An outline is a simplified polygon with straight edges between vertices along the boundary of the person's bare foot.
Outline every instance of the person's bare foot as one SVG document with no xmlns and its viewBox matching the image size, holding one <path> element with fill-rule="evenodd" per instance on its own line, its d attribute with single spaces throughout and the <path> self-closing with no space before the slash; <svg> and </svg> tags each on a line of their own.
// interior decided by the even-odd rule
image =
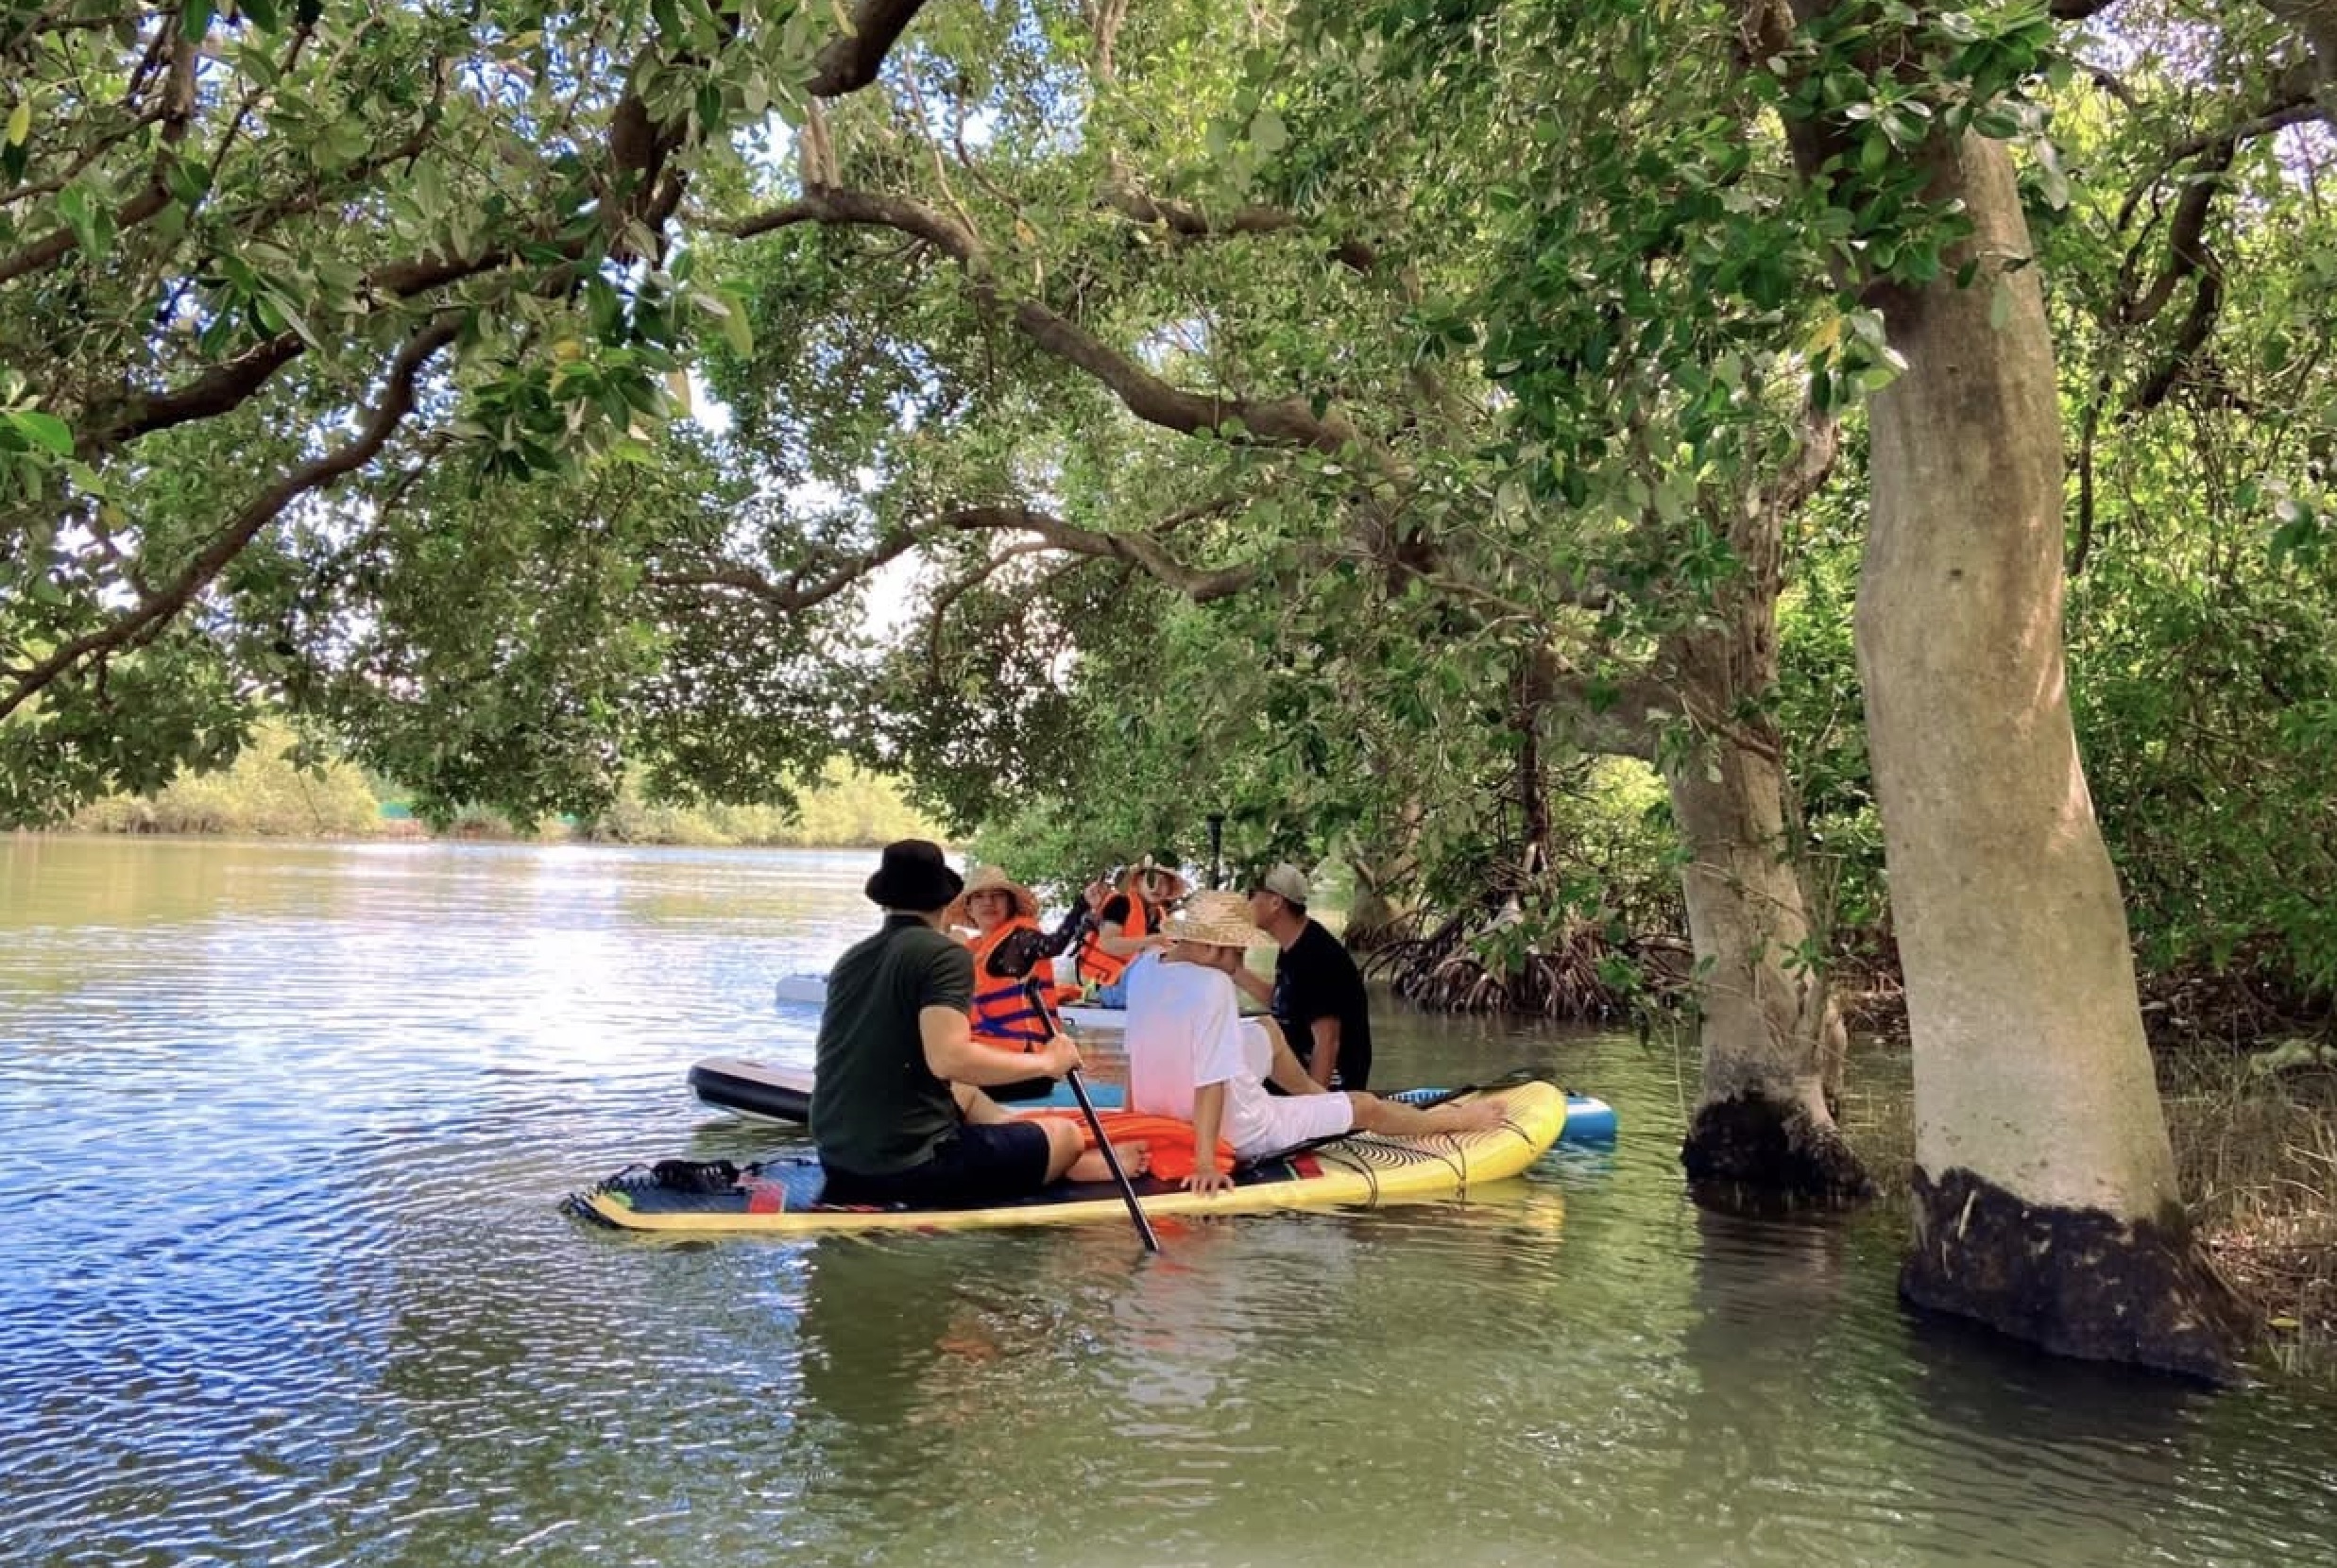
<svg viewBox="0 0 2337 1568">
<path fill-rule="evenodd" d="M 1455 1131 L 1489 1131 L 1500 1128 L 1507 1119 L 1506 1107 L 1500 1099 L 1484 1099 L 1451 1107 L 1456 1114 Z"/>
<path fill-rule="evenodd" d="M 1111 1180 L 1111 1169 L 1100 1150 L 1090 1150 L 1080 1156 L 1066 1173 L 1069 1180 L 1080 1182 L 1098 1182 Z M 1132 1179 L 1148 1173 L 1151 1167 L 1149 1144 L 1139 1142 L 1117 1143 L 1113 1146 L 1123 1172 Z"/>
</svg>

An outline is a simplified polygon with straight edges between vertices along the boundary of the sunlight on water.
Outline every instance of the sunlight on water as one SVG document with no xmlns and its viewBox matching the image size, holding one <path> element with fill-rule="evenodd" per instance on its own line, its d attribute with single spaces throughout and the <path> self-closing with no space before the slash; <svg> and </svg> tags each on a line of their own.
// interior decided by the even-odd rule
<svg viewBox="0 0 2337 1568">
<path fill-rule="evenodd" d="M 1909 1322 L 1893 1299 L 1898 1227 L 1886 1215 L 1765 1223 L 1708 1217 L 1684 1202 L 1674 1159 L 1684 1091 L 1674 1053 L 1630 1040 L 1383 1013 L 1389 1081 L 1460 1082 L 1527 1063 L 1617 1102 L 1625 1135 L 1611 1150 L 1560 1149 L 1528 1174 L 1456 1204 L 1170 1224 L 1151 1259 L 1119 1228 L 675 1245 L 592 1231 L 557 1213 L 559 1196 L 636 1159 L 762 1153 L 788 1137 L 710 1117 L 682 1087 L 690 1062 L 713 1053 L 808 1062 L 816 1013 L 771 1004 L 779 976 L 821 969 L 874 922 L 857 891 L 871 857 L 430 845 L 238 845 L 23 840 L 0 843 L 0 1100 L 14 1197 L 0 1253 L 7 1400 L 0 1410 L 0 1562 L 34 1564 L 745 1562 L 1582 1564 L 2273 1564 L 2332 1559 L 2326 1508 L 2337 1449 L 2326 1410 L 2271 1391 L 2221 1395 L 2037 1360 L 1984 1337 Z"/>
</svg>

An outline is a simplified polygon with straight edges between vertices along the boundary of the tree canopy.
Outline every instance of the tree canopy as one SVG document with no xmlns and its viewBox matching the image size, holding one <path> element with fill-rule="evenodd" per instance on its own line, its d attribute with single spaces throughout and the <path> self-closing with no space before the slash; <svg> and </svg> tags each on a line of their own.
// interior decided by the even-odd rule
<svg viewBox="0 0 2337 1568">
<path fill-rule="evenodd" d="M 17 68 L 0 154 L 0 514 L 9 520 L 0 607 L 0 808 L 20 822 L 232 755 L 260 711 L 306 713 L 435 805 L 589 810 L 635 763 L 675 796 L 763 799 L 832 751 L 903 769 L 962 828 L 1026 820 L 1066 876 L 1161 842 L 1196 851 L 1202 805 L 1226 810 L 1239 857 L 1345 855 L 1442 901 L 1540 835 L 1578 756 L 1612 751 L 1677 768 L 1738 743 L 1788 757 L 1800 849 L 1857 912 L 1883 912 L 1841 569 L 1862 528 L 1863 398 L 1897 373 L 1873 279 L 1920 282 L 1958 230 L 1899 170 L 1941 116 L 2016 147 L 2060 362 L 2071 444 L 2073 683 L 2086 746 L 2146 940 L 2173 961 L 2262 951 L 2321 984 L 2335 972 L 2328 921 L 2277 872 L 2320 833 L 2328 680 L 2326 211 L 2328 49 L 2308 8 L 2243 8 L 2206 23 L 2171 5 L 1844 6 L 1801 19 L 1795 47 L 1821 64 L 1876 29 L 1918 24 L 1942 88 L 1799 67 L 1714 72 L 1745 45 L 1738 9 L 877 4 L 827 9 L 661 2 L 642 7 L 48 6 L 7 25 L 0 50 Z M 1781 678 L 1688 689 L 1682 660 L 1740 658 L 1699 634 L 1780 618 Z M 1791 179 L 1794 128 L 1813 115 L 1846 128 L 1838 192 Z M 871 646 L 860 609 L 871 572 L 914 571 L 913 618 Z M 1742 529 L 1765 503 L 1783 532 L 1770 566 Z"/>
</svg>

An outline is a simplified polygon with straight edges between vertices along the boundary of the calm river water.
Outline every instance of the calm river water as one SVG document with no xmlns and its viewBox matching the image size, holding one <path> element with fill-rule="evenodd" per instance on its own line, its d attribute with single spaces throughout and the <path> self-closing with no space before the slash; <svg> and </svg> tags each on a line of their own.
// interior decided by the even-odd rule
<svg viewBox="0 0 2337 1568">
<path fill-rule="evenodd" d="M 778 1140 L 712 1117 L 684 1089 L 690 1062 L 712 1052 L 807 1061 L 814 1018 L 770 1004 L 776 977 L 821 967 L 875 919 L 857 893 L 874 856 L 444 845 L 266 845 L 0 838 L 0 1124 L 8 1155 L 0 1256 L 0 1560 L 11 1564 L 1085 1564 L 2038 1565 L 2337 1563 L 2337 1409 L 2271 1389 L 2222 1394 L 2038 1360 L 1982 1337 L 1911 1322 L 1893 1299 L 1900 1224 L 1884 1214 L 1765 1224 L 1702 1216 L 1681 1197 L 1680 1063 L 1639 1041 L 1382 1014 L 1388 1082 L 1449 1082 L 1528 1063 L 1617 1103 L 1624 1134 L 1611 1152 L 1566 1151 L 1469 1204 L 1177 1225 L 1149 1261 L 1119 1228 L 675 1246 L 598 1232 L 559 1214 L 561 1195 L 639 1157 L 750 1155 Z"/>
</svg>

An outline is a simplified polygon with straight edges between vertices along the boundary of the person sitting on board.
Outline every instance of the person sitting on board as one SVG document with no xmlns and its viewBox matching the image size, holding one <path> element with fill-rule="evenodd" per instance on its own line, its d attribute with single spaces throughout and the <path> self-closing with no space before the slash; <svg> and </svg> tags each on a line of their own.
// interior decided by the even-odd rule
<svg viewBox="0 0 2337 1568">
<path fill-rule="evenodd" d="M 936 844 L 906 839 L 886 846 L 863 891 L 886 916 L 879 930 L 848 949 L 831 969 L 816 1047 L 810 1128 L 827 1175 L 825 1202 L 843 1203 L 981 1206 L 1028 1195 L 1059 1179 L 1103 1180 L 1109 1171 L 1100 1153 L 1083 1151 L 1077 1130 L 1015 1118 L 980 1091 L 982 1086 L 1069 1072 L 1081 1064 L 1072 1042 L 1053 1035 L 1029 1054 L 975 1039 L 968 1020 L 974 989 L 972 954 L 940 929 L 943 913 L 964 887 Z M 1141 1151 L 1122 1151 L 1122 1165 L 1141 1164 Z"/>
<path fill-rule="evenodd" d="M 944 929 L 970 928 L 974 933 L 968 944 L 974 963 L 974 990 L 970 1018 L 973 1034 L 980 1040 L 1024 1051 L 1034 1050 L 1054 1032 L 1042 1004 L 1078 997 L 1077 987 L 1055 987 L 1046 962 L 1065 947 L 1079 917 L 1076 911 L 1050 934 L 1038 926 L 1039 902 L 1033 893 L 995 865 L 981 867 L 944 915 Z"/>
<path fill-rule="evenodd" d="M 1129 1108 L 1191 1121 L 1198 1148 L 1208 1149 L 1221 1136 L 1243 1162 L 1254 1162 L 1354 1131 L 1409 1135 L 1487 1130 L 1502 1125 L 1503 1108 L 1491 1100 L 1419 1108 L 1363 1093 L 1328 1090 L 1309 1078 L 1271 1018 L 1242 1019 L 1234 980 L 1249 946 L 1271 939 L 1250 920 L 1248 900 L 1241 894 L 1211 891 L 1193 895 L 1165 929 L 1171 942 L 1166 950 L 1139 955 L 1128 968 Z M 1206 1193 L 1229 1188 L 1234 1177 L 1204 1165 L 1182 1183 L 1190 1190 Z M 1269 1080 L 1287 1092 L 1270 1096 Z"/>
<path fill-rule="evenodd" d="M 1108 1008 L 1125 1007 L 1124 975 L 1130 962 L 1141 953 L 1167 946 L 1159 931 L 1169 907 L 1187 894 L 1188 884 L 1174 868 L 1149 854 L 1122 874 L 1120 888 L 1097 913 L 1095 927 L 1083 941 L 1078 955 L 1078 975 L 1092 989 L 1094 1005 Z"/>
<path fill-rule="evenodd" d="M 1323 1088 L 1368 1089 L 1373 1056 L 1368 995 L 1360 970 L 1341 942 L 1307 912 L 1309 883 L 1298 867 L 1284 861 L 1250 885 L 1247 916 L 1272 939 L 1278 948 L 1272 980 L 1244 965 L 1234 972 L 1236 985 L 1267 1004 L 1308 1075 Z"/>
</svg>

